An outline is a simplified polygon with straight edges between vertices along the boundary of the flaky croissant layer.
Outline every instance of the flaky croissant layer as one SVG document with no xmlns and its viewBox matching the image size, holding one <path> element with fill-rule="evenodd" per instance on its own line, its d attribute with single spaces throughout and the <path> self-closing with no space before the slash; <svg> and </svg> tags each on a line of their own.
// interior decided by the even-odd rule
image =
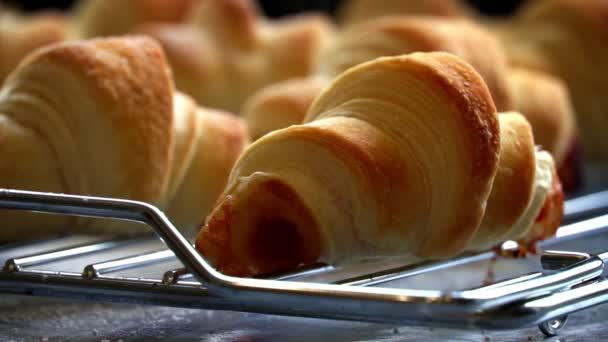
<svg viewBox="0 0 608 342">
<path fill-rule="evenodd" d="M 313 262 L 339 263 L 362 258 L 410 254 L 424 258 L 441 258 L 453 256 L 465 250 L 495 244 L 506 238 L 526 239 L 532 230 L 535 216 L 545 206 L 550 218 L 559 216 L 562 203 L 552 197 L 553 206 L 541 205 L 548 200 L 547 192 L 559 192 L 557 181 L 547 188 L 547 175 L 552 179 L 554 167 L 550 155 L 543 152 L 536 153 L 530 126 L 521 114 L 511 113 L 498 116 L 487 87 L 472 67 L 456 57 L 445 53 L 419 53 L 406 56 L 382 58 L 356 66 L 338 77 L 315 101 L 304 124 L 292 126 L 266 135 L 250 146 L 240 158 L 232 172 L 228 186 L 200 232 L 195 246 L 221 271 L 229 274 L 247 276 L 282 271 Z M 557 228 L 552 220 L 547 229 L 533 229 L 543 234 Z M 514 195 L 513 188 L 521 190 Z"/>
<path fill-rule="evenodd" d="M 396 56 L 410 53 L 440 51 L 452 53 L 471 64 L 483 78 L 492 95 L 494 103 L 499 111 L 512 110 L 511 95 L 507 80 L 507 70 L 505 56 L 499 41 L 482 27 L 466 20 L 415 16 L 400 16 L 396 15 L 374 19 L 348 28 L 340 32 L 327 46 L 321 54 L 315 70 L 315 76 L 276 83 L 260 90 L 251 97 L 243 108 L 242 113 L 253 130 L 255 139 L 275 129 L 287 127 L 292 124 L 301 124 L 312 101 L 331 80 L 348 69 L 361 63 L 385 56 Z"/>
<path fill-rule="evenodd" d="M 538 0 L 528 2 L 521 10 L 519 14 L 498 31 L 508 53 L 510 61 L 513 65 L 541 71 L 557 76 L 564 80 L 571 97 L 581 134 L 580 136 L 585 158 L 589 160 L 604 161 L 608 160 L 608 150 L 605 143 L 605 132 L 608 127 L 608 117 L 606 113 L 608 106 L 608 77 L 608 2 L 604 0 Z"/>
<path fill-rule="evenodd" d="M 0 94 L 0 187 L 139 200 L 161 206 L 180 228 L 191 229 L 200 224 L 200 218 L 207 213 L 226 183 L 231 167 L 247 142 L 247 131 L 243 121 L 229 114 L 200 108 L 187 96 L 174 91 L 170 70 L 160 46 L 150 38 L 131 37 L 69 42 L 45 48 L 30 55 L 8 78 Z M 72 220 L 62 217 L 9 212 L 0 212 L 0 241 L 15 240 L 74 230 L 106 231 L 125 233 L 147 228 Z"/>
</svg>

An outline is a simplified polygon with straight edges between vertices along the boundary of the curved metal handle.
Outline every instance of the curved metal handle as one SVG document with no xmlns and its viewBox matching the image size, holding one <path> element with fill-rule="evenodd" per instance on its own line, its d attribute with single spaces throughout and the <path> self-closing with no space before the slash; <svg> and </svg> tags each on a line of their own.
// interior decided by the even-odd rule
<svg viewBox="0 0 608 342">
<path fill-rule="evenodd" d="M 205 286 L 219 275 L 192 246 L 188 241 L 171 222 L 161 210 L 154 206 L 143 202 L 118 199 L 47 193 L 4 189 L 0 189 L 0 208 L 7 209 L 25 210 L 44 213 L 118 219 L 141 222 L 146 224 L 154 229 L 156 233 L 163 241 L 176 255 L 180 260 L 197 278 Z"/>
</svg>

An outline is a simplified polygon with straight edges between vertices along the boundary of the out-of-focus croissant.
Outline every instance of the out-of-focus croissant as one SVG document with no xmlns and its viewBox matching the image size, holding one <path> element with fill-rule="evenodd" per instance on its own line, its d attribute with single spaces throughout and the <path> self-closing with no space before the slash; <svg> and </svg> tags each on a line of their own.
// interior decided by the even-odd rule
<svg viewBox="0 0 608 342">
<path fill-rule="evenodd" d="M 42 49 L 27 57 L 7 79 L 0 95 L 0 187 L 135 199 L 161 205 L 181 228 L 194 227 L 211 207 L 223 188 L 233 163 L 245 145 L 247 134 L 242 121 L 227 114 L 198 108 L 191 99 L 174 91 L 169 68 L 159 45 L 149 38 L 130 37 L 65 43 Z M 75 222 L 63 217 L 4 212 L 0 216 L 3 223 L 0 240 L 5 241 L 74 229 L 105 230 L 84 220 Z"/>
<path fill-rule="evenodd" d="M 293 103 L 310 103 L 309 99 L 320 93 L 322 82 L 329 83 L 333 77 L 358 64 L 384 56 L 395 56 L 415 52 L 443 51 L 453 53 L 473 65 L 482 76 L 489 87 L 495 103 L 499 111 L 511 110 L 512 106 L 507 78 L 505 55 L 500 44 L 491 33 L 467 20 L 425 17 L 393 16 L 369 21 L 349 28 L 336 37 L 320 56 L 316 78 L 309 80 L 290 81 L 276 84 L 261 90 L 249 99 L 242 113 L 251 127 L 256 127 L 254 139 L 274 129 L 301 123 L 308 108 L 304 106 L 294 107 Z"/>
<path fill-rule="evenodd" d="M 552 235 L 559 224 L 563 199 L 551 156 L 546 152 L 536 152 L 530 126 L 522 116 L 515 113 L 498 116 L 487 86 L 471 66 L 454 56 L 446 53 L 417 53 L 409 56 L 380 58 L 351 68 L 335 80 L 315 101 L 303 125 L 297 125 L 270 133 L 248 147 L 234 167 L 227 188 L 198 235 L 196 247 L 219 270 L 229 274 L 245 276 L 281 271 L 316 262 L 337 263 L 360 258 L 412 255 L 425 258 L 440 258 L 452 256 L 464 250 L 483 249 L 507 239 L 520 239 L 528 243 Z"/>
<path fill-rule="evenodd" d="M 29 16 L 4 8 L 0 4 L 0 48 L 2 52 L 0 59 L 0 84 L 25 56 L 37 48 L 69 39 L 87 38 L 125 34 L 129 33 L 146 22 L 177 22 L 184 21 L 190 17 L 190 12 L 200 0 L 86 0 L 80 2 L 72 16 L 68 17 L 52 12 L 43 12 Z"/>
<path fill-rule="evenodd" d="M 466 11 L 463 4 L 458 0 L 384 0 L 380 1 L 372 0 L 348 0 L 341 6 L 339 15 L 341 23 L 345 25 L 350 25 L 384 16 L 401 15 L 428 15 L 446 17 L 453 17 L 462 16 Z"/>
<path fill-rule="evenodd" d="M 268 133 L 295 124 L 301 124 L 307 112 L 315 98 L 328 83 L 327 78 L 317 77 L 308 77 L 289 80 L 273 84 L 263 88 L 257 92 L 245 103 L 241 112 L 248 124 L 249 130 L 252 140 L 256 140 Z"/>
<path fill-rule="evenodd" d="M 512 68 L 509 73 L 509 79 L 513 101 L 513 108 L 523 114 L 533 127 L 535 142 L 551 153 L 557 165 L 560 177 L 565 189 L 573 189 L 580 181 L 581 173 L 578 147 L 578 137 L 574 112 L 566 85 L 560 80 L 546 73 L 522 68 Z"/>
<path fill-rule="evenodd" d="M 508 110 L 511 106 L 509 89 L 505 74 L 507 67 L 505 55 L 500 43 L 493 35 L 482 27 L 468 20 L 428 17 L 393 16 L 375 20 L 355 26 L 346 30 L 325 50 L 320 58 L 318 73 L 330 77 L 335 77 L 349 68 L 364 62 L 383 56 L 395 56 L 415 52 L 428 52 L 439 51 L 452 53 L 472 65 L 483 78 L 489 88 L 495 104 L 499 111 Z"/>
<path fill-rule="evenodd" d="M 608 0 L 536 0 L 525 6 L 516 18 L 501 27 L 499 32 L 506 46 L 511 62 L 515 65 L 547 72 L 564 80 L 569 89 L 576 114 L 585 156 L 594 159 L 608 160 L 608 149 L 605 143 L 605 133 L 608 129 L 608 73 Z"/>
<path fill-rule="evenodd" d="M 80 2 L 74 13 L 75 21 L 75 29 L 80 37 L 87 38 L 118 35 L 130 33 L 140 25 L 149 22 L 180 22 L 188 19 L 191 11 L 202 0 L 89 0 L 85 0 Z"/>
<path fill-rule="evenodd" d="M 319 51 L 332 34 L 333 28 L 328 18 L 320 15 L 308 15 L 282 19 L 277 21 L 268 21 L 261 16 L 251 0 L 206 0 L 198 8 L 190 25 L 148 25 L 140 31 L 156 38 L 163 46 L 173 67 L 177 88 L 194 97 L 202 105 L 234 111 L 238 111 L 247 97 L 265 85 L 291 78 L 309 75 L 314 68 Z"/>
<path fill-rule="evenodd" d="M 6 77 L 28 53 L 39 47 L 64 40 L 67 34 L 67 28 L 66 19 L 59 14 L 50 12 L 44 12 L 36 15 L 26 16 L 0 7 L 0 86 Z"/>
</svg>

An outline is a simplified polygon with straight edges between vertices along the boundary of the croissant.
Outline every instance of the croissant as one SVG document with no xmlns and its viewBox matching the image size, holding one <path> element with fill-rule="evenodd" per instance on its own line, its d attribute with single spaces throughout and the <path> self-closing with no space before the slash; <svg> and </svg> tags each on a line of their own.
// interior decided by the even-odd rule
<svg viewBox="0 0 608 342">
<path fill-rule="evenodd" d="M 429 15 L 445 17 L 458 17 L 463 15 L 466 11 L 463 4 L 457 0 L 418 0 L 414 1 L 402 0 L 385 0 L 381 1 L 367 0 L 350 0 L 344 2 L 340 9 L 338 15 L 343 25 L 350 25 L 360 23 L 360 22 L 385 16 L 400 15 Z"/>
<path fill-rule="evenodd" d="M 252 140 L 256 140 L 268 133 L 295 124 L 301 124 L 304 118 L 313 101 L 323 88 L 328 82 L 325 78 L 317 77 L 307 77 L 305 78 L 298 78 L 272 84 L 261 89 L 252 95 L 245 103 L 241 112 L 243 117 L 248 124 L 249 130 Z"/>
<path fill-rule="evenodd" d="M 567 84 L 577 117 L 577 122 L 581 132 L 581 140 L 585 156 L 597 160 L 608 160 L 608 155 L 604 137 L 608 125 L 608 116 L 606 112 L 608 105 L 608 80 L 604 75 L 608 74 L 608 11 L 608 2 L 604 0 L 590 0 L 586 1 L 570 0 L 537 0 L 524 7 L 518 16 L 502 27 L 499 31 L 513 65 L 543 71 L 557 76 Z"/>
<path fill-rule="evenodd" d="M 498 116 L 490 94 L 480 75 L 468 64 L 451 54 L 436 52 L 381 58 L 353 67 L 335 79 L 315 100 L 304 123 L 269 133 L 248 147 L 233 168 L 226 190 L 207 219 L 196 240 L 196 248 L 220 271 L 231 275 L 249 276 L 281 271 L 316 262 L 341 263 L 359 259 L 408 255 L 426 258 L 450 257 L 465 250 L 478 250 L 510 238 L 530 243 L 553 234 L 559 223 L 564 202 L 550 153 L 535 150 L 531 127 L 520 114 L 512 113 Z"/>
<path fill-rule="evenodd" d="M 566 85 L 559 79 L 543 72 L 520 68 L 512 68 L 509 73 L 509 80 L 513 101 L 513 108 L 523 114 L 532 126 L 536 143 L 551 153 L 558 168 L 560 179 L 566 189 L 573 189 L 580 182 L 581 172 L 577 153 L 578 137 L 574 112 Z"/>
<path fill-rule="evenodd" d="M 38 50 L 27 57 L 9 77 L 0 93 L 0 187 L 133 199 L 160 205 L 181 228 L 191 228 L 200 223 L 200 217 L 210 210 L 226 182 L 231 167 L 246 143 L 247 133 L 243 121 L 228 114 L 199 108 L 186 96 L 174 91 L 169 68 L 160 46 L 152 40 L 143 36 L 62 43 Z M 39 236 L 68 229 L 123 232 L 124 226 L 96 225 L 91 220 L 75 220 L 62 217 L 8 212 L 0 214 L 3 225 L 0 235 L 1 241 Z"/>
<path fill-rule="evenodd" d="M 238 111 L 249 96 L 258 89 L 266 85 L 291 78 L 309 75 L 315 66 L 317 56 L 320 50 L 332 36 L 333 28 L 328 18 L 320 15 L 304 15 L 276 21 L 264 20 L 251 0 L 206 0 L 197 8 L 190 25 L 147 25 L 139 31 L 157 39 L 163 46 L 172 65 L 178 89 L 190 95 L 202 105 L 233 111 Z"/>
<path fill-rule="evenodd" d="M 28 53 L 39 47 L 64 40 L 67 34 L 67 26 L 65 18 L 59 14 L 50 12 L 45 12 L 35 15 L 27 16 L 16 13 L 0 7 L 0 49 L 2 53 L 0 56 L 0 86 L 6 77 Z"/>
<path fill-rule="evenodd" d="M 322 82 L 329 83 L 331 79 L 353 66 L 383 56 L 397 56 L 405 53 L 418 52 L 443 51 L 452 53 L 471 63 L 483 77 L 490 90 L 496 105 L 500 111 L 512 110 L 511 95 L 507 75 L 507 67 L 504 52 L 498 41 L 493 35 L 474 23 L 458 19 L 423 17 L 395 16 L 372 20 L 346 29 L 337 36 L 321 54 L 315 78 L 310 80 L 290 81 L 269 86 L 269 88 L 260 90 L 249 99 L 242 113 L 255 134 L 254 139 L 275 129 L 301 123 L 308 110 L 308 106 L 293 106 L 292 103 L 311 104 L 309 99 L 319 94 Z"/>
<path fill-rule="evenodd" d="M 195 6 L 202 0 L 173 0 L 169 1 L 163 0 L 85 0 L 80 2 L 74 12 L 76 30 L 81 38 L 89 38 L 103 36 L 112 36 L 130 33 L 141 24 L 148 22 L 181 22 L 186 20 Z"/>
</svg>

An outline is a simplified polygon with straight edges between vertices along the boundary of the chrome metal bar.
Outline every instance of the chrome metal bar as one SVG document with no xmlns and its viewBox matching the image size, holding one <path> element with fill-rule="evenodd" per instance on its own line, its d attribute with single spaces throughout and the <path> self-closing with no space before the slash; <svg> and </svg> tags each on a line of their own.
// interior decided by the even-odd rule
<svg viewBox="0 0 608 342">
<path fill-rule="evenodd" d="M 494 252 L 488 252 L 477 255 L 463 257 L 449 262 L 439 262 L 425 261 L 411 265 L 407 265 L 397 268 L 385 270 L 368 275 L 342 280 L 336 283 L 338 284 L 356 286 L 375 286 L 384 283 L 429 272 L 435 271 L 463 264 L 490 259 L 495 256 Z"/>
<path fill-rule="evenodd" d="M 602 258 L 595 256 L 587 260 L 583 261 L 564 269 L 559 272 L 548 274 L 522 282 L 518 282 L 510 285 L 490 289 L 489 291 L 483 287 L 478 289 L 463 291 L 461 293 L 462 298 L 476 299 L 480 301 L 479 307 L 498 307 L 505 304 L 532 297 L 545 295 L 554 291 L 565 289 L 569 288 L 573 286 L 598 277 L 603 273 L 604 267 L 604 262 Z"/>
<path fill-rule="evenodd" d="M 176 268 L 178 269 L 169 270 L 164 273 L 162 283 L 168 285 L 177 283 L 179 281 L 193 279 L 194 275 L 191 273 L 185 268 Z"/>
<path fill-rule="evenodd" d="M 164 249 L 158 251 L 122 258 L 112 260 L 104 262 L 85 266 L 83 272 L 83 277 L 90 279 L 94 278 L 100 275 L 133 268 L 148 265 L 175 257 L 175 254 L 170 250 Z"/>
<path fill-rule="evenodd" d="M 601 214 L 604 214 L 608 212 L 608 190 L 607 190 L 567 200 L 565 204 L 563 222 L 566 223 L 570 223 Z"/>
<path fill-rule="evenodd" d="M 333 266 L 329 266 L 324 264 L 315 264 L 310 266 L 302 267 L 292 272 L 276 275 L 272 275 L 267 277 L 268 279 L 281 280 L 297 280 L 301 279 L 315 275 L 322 274 L 329 272 L 335 269 Z"/>
<path fill-rule="evenodd" d="M 306 278 L 314 275 L 325 274 L 335 269 L 333 267 L 321 264 L 312 265 L 300 268 L 291 272 L 278 275 L 268 275 L 264 277 L 265 279 L 282 280 L 306 279 Z M 188 272 L 188 270 L 184 268 L 178 268 L 165 272 L 163 279 L 163 283 L 168 284 L 173 284 L 185 280 L 189 280 L 194 278 L 193 274 Z"/>
<path fill-rule="evenodd" d="M 556 233 L 555 238 L 563 238 L 567 236 L 578 236 L 581 234 L 590 234 L 594 232 L 602 229 L 608 226 L 608 214 L 596 217 L 561 226 Z M 539 244 L 543 245 L 551 241 L 546 239 Z"/>
<path fill-rule="evenodd" d="M 491 329 L 514 329 L 532 325 L 536 325 L 554 319 L 588 308 L 607 302 L 608 302 L 608 281 L 603 279 L 596 282 L 585 284 L 586 285 L 554 293 L 538 298 L 516 304 L 494 309 L 489 311 L 484 315 L 480 315 L 476 324 Z"/>
<path fill-rule="evenodd" d="M 199 281 L 204 284 L 218 279 L 219 273 L 212 268 L 194 249 L 183 235 L 179 232 L 159 209 L 149 204 L 135 201 L 71 195 L 0 189 L 0 208 L 34 211 L 39 212 L 80 216 L 121 219 L 145 223 L 152 227 L 158 235 L 176 255 L 185 266 L 191 269 Z"/>
<path fill-rule="evenodd" d="M 148 204 L 131 201 L 4 190 L 0 190 L 0 207 L 5 208 L 100 217 L 112 217 L 143 222 L 151 226 L 175 254 L 203 285 L 205 294 L 221 301 L 224 308 L 235 308 L 246 311 L 325 318 L 383 322 L 420 323 L 421 318 L 426 319 L 432 318 L 433 322 L 454 326 L 492 326 L 485 316 L 479 317 L 480 313 L 501 309 L 504 305 L 546 296 L 598 277 L 603 272 L 604 258 L 597 256 L 569 267 L 557 273 L 549 274 L 491 289 L 478 289 L 447 293 L 439 291 L 394 289 L 363 287 L 228 277 L 217 272 L 206 262 L 158 209 Z M 78 291 L 90 293 L 107 285 L 109 280 L 102 277 L 95 279 L 71 279 L 72 283 L 67 285 L 65 277 L 55 277 L 46 275 L 44 283 L 35 285 L 48 291 L 56 286 L 77 287 Z M 38 278 L 25 272 L 0 274 L 7 281 L 25 281 Z M 133 293 L 124 288 L 112 288 L 113 293 Z M 176 288 L 193 288 L 173 286 L 162 286 L 164 291 L 172 291 Z M 202 291 L 202 286 L 193 287 Z M 154 292 L 158 296 L 158 288 Z"/>
<path fill-rule="evenodd" d="M 546 250 L 541 256 L 541 264 L 544 270 L 560 270 L 565 267 L 570 266 L 578 262 L 591 258 L 591 255 L 587 253 Z"/>
<path fill-rule="evenodd" d="M 543 272 L 533 272 L 529 274 L 516 277 L 499 282 L 492 284 L 482 286 L 476 289 L 481 290 L 490 290 L 523 282 L 543 276 Z"/>
<path fill-rule="evenodd" d="M 243 303 L 233 298 L 211 296 L 206 289 L 198 285 L 163 286 L 158 281 L 122 279 L 100 277 L 92 280 L 86 280 L 76 275 L 64 275 L 51 272 L 39 273 L 26 272 L 13 273 L 0 273 L 0 288 L 3 292 L 24 293 L 39 295 L 46 295 L 50 294 L 101 301 L 111 301 L 198 308 L 252 312 L 277 314 L 276 307 L 285 305 L 270 304 L 264 307 L 253 306 L 247 302 Z M 604 280 L 597 283 L 589 283 L 573 289 L 562 291 L 500 307 L 482 308 L 474 312 L 460 309 L 456 302 L 452 311 L 437 311 L 433 304 L 426 306 L 427 311 L 417 308 L 417 315 L 396 316 L 388 315 L 376 315 L 373 311 L 362 317 L 354 318 L 345 315 L 339 319 L 354 319 L 362 321 L 465 328 L 475 327 L 485 329 L 512 329 L 530 326 L 608 301 L 608 286 Z M 321 310 L 319 314 L 294 310 L 281 310 L 281 314 L 325 318 L 325 310 Z M 359 309 L 365 311 L 369 308 L 363 303 Z M 317 303 L 320 308 L 324 307 L 323 303 Z"/>
<path fill-rule="evenodd" d="M 11 272 L 19 271 L 25 267 L 29 267 L 44 264 L 77 256 L 93 253 L 114 248 L 129 242 L 121 241 L 107 241 L 101 243 L 76 247 L 67 249 L 59 250 L 42 254 L 28 256 L 9 259 L 5 262 L 4 270 Z"/>
</svg>

